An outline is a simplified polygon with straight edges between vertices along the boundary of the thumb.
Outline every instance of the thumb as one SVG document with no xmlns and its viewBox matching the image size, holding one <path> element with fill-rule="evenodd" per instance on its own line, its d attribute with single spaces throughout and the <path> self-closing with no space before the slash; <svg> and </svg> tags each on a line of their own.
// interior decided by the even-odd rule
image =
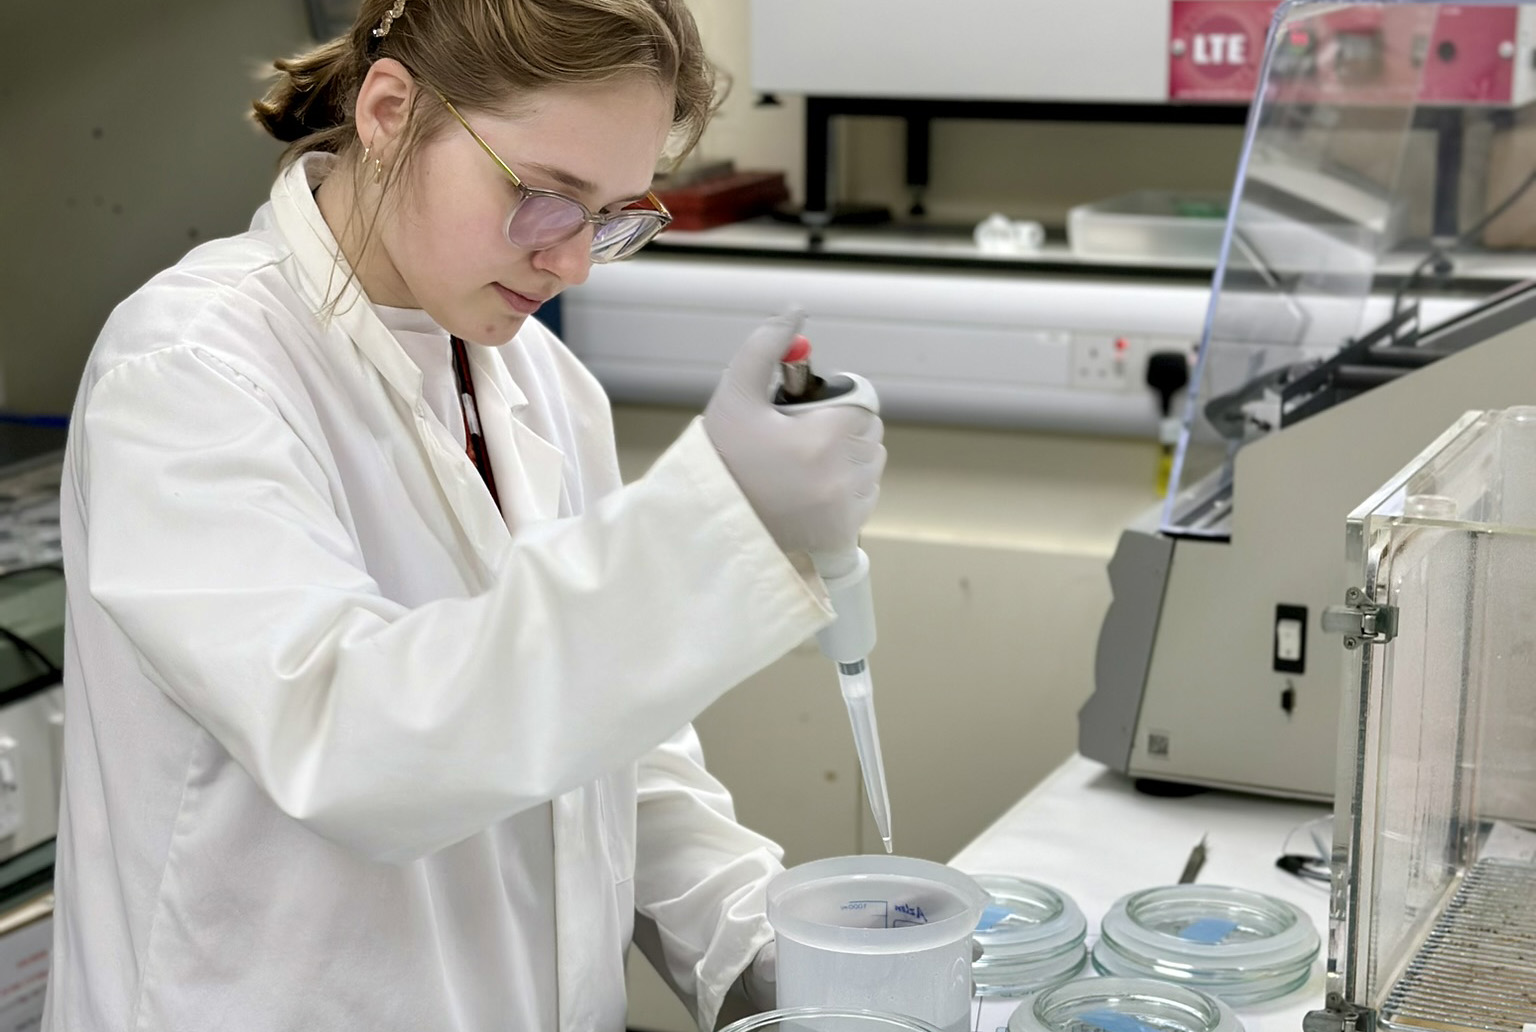
<svg viewBox="0 0 1536 1032">
<path fill-rule="evenodd" d="M 797 306 L 790 306 L 778 315 L 763 322 L 748 338 L 729 365 L 726 376 L 739 389 L 753 396 L 765 396 L 771 391 L 780 363 L 803 324 L 806 312 Z"/>
</svg>

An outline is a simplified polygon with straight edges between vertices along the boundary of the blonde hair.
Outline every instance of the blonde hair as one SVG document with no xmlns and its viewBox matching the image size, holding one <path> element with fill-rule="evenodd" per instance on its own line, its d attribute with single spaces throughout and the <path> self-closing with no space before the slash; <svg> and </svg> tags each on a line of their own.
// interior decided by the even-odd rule
<svg viewBox="0 0 1536 1032">
<path fill-rule="evenodd" d="M 263 98 L 253 103 L 255 121 L 274 137 L 288 143 L 284 165 L 313 150 L 344 154 L 356 148 L 355 102 L 371 62 L 389 56 L 462 107 L 503 112 L 516 109 L 520 96 L 551 87 L 605 84 L 633 77 L 648 78 L 673 96 L 673 132 L 667 152 L 676 159 L 693 149 L 718 104 L 716 71 L 705 55 L 695 22 L 682 0 L 405 0 L 381 37 L 376 34 L 397 0 L 363 0 L 350 32 L 299 56 L 273 62 L 279 76 Z M 449 118 L 437 103 L 421 108 L 413 104 L 409 126 L 389 178 L 393 179 L 418 142 L 431 137 Z"/>
</svg>

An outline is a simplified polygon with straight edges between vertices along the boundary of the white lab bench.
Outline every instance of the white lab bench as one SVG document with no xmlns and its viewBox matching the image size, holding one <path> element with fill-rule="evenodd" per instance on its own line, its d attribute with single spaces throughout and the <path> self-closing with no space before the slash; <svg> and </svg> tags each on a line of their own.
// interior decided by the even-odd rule
<svg viewBox="0 0 1536 1032">
<path fill-rule="evenodd" d="M 1312 852 L 1311 842 L 1298 828 L 1330 812 L 1326 806 L 1212 790 L 1184 798 L 1155 797 L 1137 792 L 1128 779 L 1091 760 L 1075 754 L 949 861 L 954 867 L 973 874 L 1000 873 L 1047 883 L 1074 898 L 1088 920 L 1088 943 L 1096 942 L 1099 922 L 1118 898 L 1134 890 L 1177 882 L 1194 845 L 1206 838 L 1207 859 L 1197 879 L 1201 883 L 1230 885 L 1268 894 L 1299 906 L 1313 921 L 1325 945 L 1307 985 L 1277 1000 L 1236 1010 L 1248 1032 L 1299 1032 L 1305 1012 L 1323 1007 L 1328 898 L 1327 884 L 1300 879 L 1274 866 L 1291 837 L 1290 852 Z M 975 1028 L 987 1032 L 1004 1026 L 1019 1000 L 987 1000 L 979 1006 Z"/>
</svg>

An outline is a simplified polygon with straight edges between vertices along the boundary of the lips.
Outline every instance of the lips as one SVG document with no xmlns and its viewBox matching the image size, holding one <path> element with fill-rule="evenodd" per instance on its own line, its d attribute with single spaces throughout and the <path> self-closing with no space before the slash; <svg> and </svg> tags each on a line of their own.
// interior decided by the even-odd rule
<svg viewBox="0 0 1536 1032">
<path fill-rule="evenodd" d="M 529 296 L 503 286 L 499 282 L 492 285 L 508 305 L 516 312 L 521 315 L 533 315 L 548 298 Z"/>
</svg>

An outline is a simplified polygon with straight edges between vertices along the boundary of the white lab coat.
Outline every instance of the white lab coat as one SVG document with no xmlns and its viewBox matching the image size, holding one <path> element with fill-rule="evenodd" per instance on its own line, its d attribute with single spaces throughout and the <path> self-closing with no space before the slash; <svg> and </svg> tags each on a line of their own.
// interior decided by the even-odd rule
<svg viewBox="0 0 1536 1032">
<path fill-rule="evenodd" d="M 594 380 L 548 331 L 532 321 L 503 349 L 470 348 L 480 410 L 503 506 L 498 514 L 467 455 L 422 401 L 419 373 L 354 284 L 347 286 L 329 322 L 314 316 L 348 277 L 309 191 L 329 159 L 313 155 L 282 174 L 248 234 L 200 246 L 123 303 L 108 321 L 88 363 L 72 421 L 61 509 L 68 579 L 65 788 L 60 824 L 54 966 L 44 1027 L 54 1031 L 500 1031 L 520 987 L 506 981 L 505 818 L 552 804 L 559 1030 L 622 1030 L 625 1012 L 623 962 L 636 914 L 656 924 L 667 974 L 689 998 L 701 1027 L 712 1026 L 724 992 L 770 935 L 762 886 L 779 868 L 777 847 L 735 823 L 729 796 L 706 772 L 689 721 L 719 695 L 823 626 L 831 615 L 818 586 L 777 549 L 696 422 L 637 483 L 621 487 L 607 402 Z"/>
</svg>

